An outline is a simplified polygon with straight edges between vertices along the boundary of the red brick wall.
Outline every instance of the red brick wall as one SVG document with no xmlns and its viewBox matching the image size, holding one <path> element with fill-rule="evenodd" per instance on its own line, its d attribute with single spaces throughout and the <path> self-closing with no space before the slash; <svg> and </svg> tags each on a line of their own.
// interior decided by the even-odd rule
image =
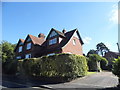
<svg viewBox="0 0 120 90">
<path fill-rule="evenodd" d="M 82 47 L 81 43 L 79 39 L 73 36 L 70 40 L 71 41 L 67 41 L 69 42 L 62 48 L 62 53 L 70 53 L 79 55 L 83 55 Z M 75 39 L 76 43 L 77 44 L 73 45 L 73 41 Z"/>
</svg>

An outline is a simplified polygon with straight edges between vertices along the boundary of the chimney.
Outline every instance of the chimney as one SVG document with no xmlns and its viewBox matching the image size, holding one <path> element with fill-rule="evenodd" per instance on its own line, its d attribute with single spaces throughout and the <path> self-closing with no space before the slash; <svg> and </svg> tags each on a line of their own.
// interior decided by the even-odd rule
<svg viewBox="0 0 120 90">
<path fill-rule="evenodd" d="M 62 31 L 65 35 L 66 31 L 64 28 Z"/>
<path fill-rule="evenodd" d="M 41 33 L 37 36 L 40 38 L 43 37 L 41 38 L 45 38 L 45 35 Z"/>
<path fill-rule="evenodd" d="M 118 43 L 117 43 L 119 54 L 120 52 L 120 47 Z"/>
</svg>

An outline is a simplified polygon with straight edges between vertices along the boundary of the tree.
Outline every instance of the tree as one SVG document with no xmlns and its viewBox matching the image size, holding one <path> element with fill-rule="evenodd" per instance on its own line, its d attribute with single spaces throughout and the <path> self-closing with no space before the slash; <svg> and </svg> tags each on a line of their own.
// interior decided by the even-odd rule
<svg viewBox="0 0 120 90">
<path fill-rule="evenodd" d="M 0 45 L 0 49 L 1 49 L 0 53 L 2 54 L 2 70 L 3 72 L 9 74 L 7 73 L 12 74 L 16 71 L 16 63 L 17 63 L 15 59 L 14 61 L 14 55 L 15 57 L 14 50 L 14 49 L 16 45 L 14 44 L 12 44 L 6 41 L 2 41 Z"/>
<path fill-rule="evenodd" d="M 97 54 L 96 50 L 91 49 L 87 54 L 87 56 L 88 58 L 90 54 Z"/>
<path fill-rule="evenodd" d="M 100 52 L 100 55 L 104 56 L 104 53 L 109 51 L 108 46 L 107 48 L 105 44 L 101 42 L 102 43 L 98 43 L 96 46 L 98 55 Z"/>
</svg>

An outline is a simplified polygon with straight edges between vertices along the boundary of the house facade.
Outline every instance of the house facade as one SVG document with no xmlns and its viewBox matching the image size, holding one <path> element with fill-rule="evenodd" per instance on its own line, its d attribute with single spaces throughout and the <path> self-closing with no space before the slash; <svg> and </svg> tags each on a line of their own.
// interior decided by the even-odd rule
<svg viewBox="0 0 120 90">
<path fill-rule="evenodd" d="M 47 37 L 45 39 L 45 35 L 40 33 L 38 36 L 38 37 L 31 35 L 28 34 L 28 35 L 25 40 L 21 39 L 19 39 L 19 40 L 14 51 L 15 51 L 16 59 L 20 59 L 29 58 L 38 57 L 46 55 L 53 55 L 59 53 L 67 53 L 72 54 L 83 55 L 82 46 L 84 44 L 80 35 L 77 29 L 76 29 L 66 32 L 66 30 L 64 30 L 61 32 L 53 28 L 52 28 L 49 33 Z"/>
</svg>

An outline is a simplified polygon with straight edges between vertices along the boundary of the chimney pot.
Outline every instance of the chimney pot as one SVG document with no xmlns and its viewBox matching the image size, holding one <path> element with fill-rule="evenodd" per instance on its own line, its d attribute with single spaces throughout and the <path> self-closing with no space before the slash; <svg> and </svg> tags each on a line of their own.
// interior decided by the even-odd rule
<svg viewBox="0 0 120 90">
<path fill-rule="evenodd" d="M 65 34 L 66 32 L 66 30 L 64 28 L 62 32 Z"/>
<path fill-rule="evenodd" d="M 37 36 L 40 38 L 42 37 L 45 38 L 45 35 L 41 33 Z"/>
</svg>

